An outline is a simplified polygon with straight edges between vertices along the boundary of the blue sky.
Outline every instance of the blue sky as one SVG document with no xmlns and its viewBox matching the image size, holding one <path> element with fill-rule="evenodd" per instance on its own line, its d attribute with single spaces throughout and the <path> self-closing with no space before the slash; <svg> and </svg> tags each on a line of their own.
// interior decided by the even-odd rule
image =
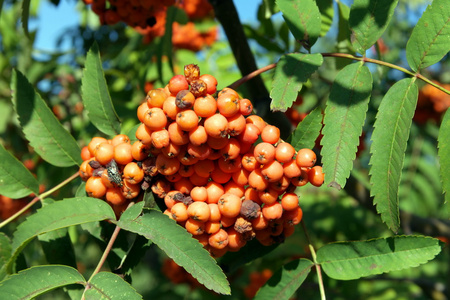
<svg viewBox="0 0 450 300">
<path fill-rule="evenodd" d="M 75 26 L 79 23 L 80 17 L 77 8 L 81 1 L 67 0 L 61 0 L 58 6 L 53 5 L 49 1 L 40 1 L 40 5 L 38 13 L 38 18 L 36 21 L 30 22 L 30 28 L 33 29 L 38 27 L 39 29 L 35 45 L 35 48 L 44 51 L 54 51 L 56 44 L 56 38 L 62 34 L 66 28 Z M 250 22 L 256 19 L 256 12 L 261 0 L 239 0 L 234 1 L 240 17 L 243 22 Z M 68 50 L 69 45 L 62 45 L 62 50 Z M 59 24 L 56 27 L 55 24 Z"/>
</svg>

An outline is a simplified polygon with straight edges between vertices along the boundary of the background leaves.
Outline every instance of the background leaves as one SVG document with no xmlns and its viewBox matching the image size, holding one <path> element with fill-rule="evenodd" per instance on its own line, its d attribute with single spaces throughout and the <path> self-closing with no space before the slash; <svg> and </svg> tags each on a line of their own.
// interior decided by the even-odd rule
<svg viewBox="0 0 450 300">
<path fill-rule="evenodd" d="M 41 157 L 48 162 L 56 166 L 65 167 L 76 165 L 80 165 L 81 161 L 80 154 L 81 150 L 74 138 L 70 134 L 59 122 L 38 93 L 34 89 L 22 73 L 14 69 L 12 77 L 11 86 L 13 93 L 12 100 L 23 131 L 30 144 Z"/>
<path fill-rule="evenodd" d="M 317 260 L 321 265 L 325 273 L 332 278 L 343 280 L 348 280 L 357 279 L 361 277 L 379 274 L 386 272 L 408 268 L 415 267 L 432 259 L 441 251 L 441 246 L 438 239 L 416 236 L 395 236 L 395 237 L 375 239 L 366 241 L 356 242 L 344 242 L 328 244 L 324 246 L 317 251 Z"/>
<path fill-rule="evenodd" d="M 321 15 L 316 3 L 314 0 L 305 0 L 301 2 L 286 0 L 277 0 L 276 2 L 281 11 L 286 22 L 291 32 L 297 40 L 304 44 L 305 48 L 308 49 L 313 46 L 320 34 L 321 28 Z"/>
<path fill-rule="evenodd" d="M 15 199 L 27 196 L 31 193 L 39 194 L 39 188 L 37 180 L 33 176 L 25 167 L 20 161 L 19 161 L 11 154 L 0 144 L 0 193 L 8 197 Z"/>
<path fill-rule="evenodd" d="M 270 95 L 272 99 L 270 107 L 272 111 L 286 111 L 287 108 L 291 107 L 293 102 L 297 99 L 298 93 L 301 89 L 303 85 L 315 71 L 319 68 L 323 61 L 321 54 L 288 54 L 283 56 L 282 56 L 276 66 L 274 79 L 272 83 L 272 89 Z"/>
<path fill-rule="evenodd" d="M 450 45 L 448 41 L 450 34 L 450 8 L 447 0 L 435 0 L 427 8 L 413 30 L 406 46 L 406 56 L 408 63 L 413 70 L 417 72 L 440 61 L 450 50 Z"/>
<path fill-rule="evenodd" d="M 395 8 L 399 0 L 380 0 L 376 1 L 368 0 L 357 0 L 353 2 L 350 10 L 349 25 L 353 33 L 352 38 L 352 43 L 357 52 L 364 55 L 366 50 L 370 48 L 382 35 L 390 21 L 394 13 Z"/>
</svg>

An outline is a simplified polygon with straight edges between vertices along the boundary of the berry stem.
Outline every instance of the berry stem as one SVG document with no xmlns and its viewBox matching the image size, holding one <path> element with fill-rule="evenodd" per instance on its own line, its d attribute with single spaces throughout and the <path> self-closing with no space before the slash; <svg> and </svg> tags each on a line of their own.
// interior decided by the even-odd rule
<svg viewBox="0 0 450 300">
<path fill-rule="evenodd" d="M 421 74 L 417 73 L 413 73 L 405 68 L 390 63 L 375 59 L 343 53 L 320 53 L 324 57 L 334 57 L 343 58 L 360 61 L 372 63 L 388 67 L 402 72 L 413 77 L 415 77 L 423 81 L 440 90 L 445 93 L 450 95 L 450 91 L 439 85 L 433 82 Z M 231 84 L 229 87 L 235 89 L 245 82 L 263 73 L 276 67 L 277 63 L 273 63 L 271 64 L 259 69 L 252 72 Z"/>
<path fill-rule="evenodd" d="M 97 266 L 92 274 L 89 279 L 88 284 L 96 274 L 99 273 L 107 258 L 109 254 L 110 253 L 115 241 L 116 240 L 121 229 L 120 227 L 116 225 L 116 227 L 110 238 L 103 254 Z M 127 209 L 134 205 L 134 202 L 130 202 L 128 206 L 127 205 Z M 87 290 L 89 287 L 89 283 L 86 287 Z"/>
<path fill-rule="evenodd" d="M 0 223 L 0 228 L 4 227 L 5 226 L 12 221 L 18 217 L 23 213 L 29 209 L 31 207 L 37 202 L 41 200 L 38 195 L 36 197 L 32 199 L 29 203 L 20 210 L 13 215 L 11 216 L 7 219 Z"/>
<path fill-rule="evenodd" d="M 321 296 L 321 300 L 326 300 L 326 296 L 324 287 L 323 278 L 320 265 L 317 261 L 317 258 L 315 250 L 311 242 L 311 240 L 307 229 L 305 224 L 303 220 L 301 220 L 301 224 L 307 240 L 309 245 L 308 245 L 310 250 L 313 261 L 317 271 L 317 273 L 319 288 Z"/>
<path fill-rule="evenodd" d="M 18 217 L 23 213 L 26 211 L 36 203 L 42 200 L 52 193 L 65 185 L 74 179 L 79 176 L 79 172 L 76 172 L 76 173 L 65 180 L 51 189 L 35 197 L 25 206 L 23 208 L 7 219 L 0 223 L 0 228 L 4 227 L 6 225 Z"/>
<path fill-rule="evenodd" d="M 89 279 L 88 282 L 90 282 L 95 275 L 100 272 L 100 271 L 108 256 L 121 229 L 119 226 L 116 226 L 115 230 L 114 230 L 102 256 L 97 266 L 92 274 Z"/>
</svg>

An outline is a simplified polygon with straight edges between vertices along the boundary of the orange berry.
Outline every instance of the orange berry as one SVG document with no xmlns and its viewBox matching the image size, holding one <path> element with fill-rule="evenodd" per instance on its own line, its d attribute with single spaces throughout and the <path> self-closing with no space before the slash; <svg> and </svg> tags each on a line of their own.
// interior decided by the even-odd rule
<svg viewBox="0 0 450 300">
<path fill-rule="evenodd" d="M 202 186 L 196 186 L 191 190 L 190 195 L 193 201 L 206 202 L 208 198 L 208 194 L 206 188 Z"/>
<path fill-rule="evenodd" d="M 99 144 L 98 144 L 95 149 L 95 158 L 100 164 L 105 165 L 109 163 L 114 157 L 114 146 L 108 143 L 109 142 L 104 142 Z"/>
<path fill-rule="evenodd" d="M 166 115 L 162 109 L 157 107 L 153 107 L 153 108 L 148 109 L 145 114 L 143 122 L 150 130 L 158 130 L 162 129 L 166 126 L 167 122 L 167 118 Z"/>
<path fill-rule="evenodd" d="M 223 115 L 219 114 L 215 114 L 205 119 L 204 126 L 208 135 L 209 135 L 216 138 L 223 138 L 227 136 L 228 132 L 228 122 L 226 118 Z"/>
<path fill-rule="evenodd" d="M 114 148 L 114 159 L 118 164 L 125 165 L 133 161 L 132 149 L 132 145 L 128 143 L 123 143 L 116 145 Z"/>
<path fill-rule="evenodd" d="M 184 225 L 184 226 L 188 232 L 195 236 L 198 235 L 202 235 L 205 231 L 205 223 L 194 219 L 188 218 L 190 219 L 187 219 Z"/>
<path fill-rule="evenodd" d="M 256 161 L 262 164 L 265 164 L 270 162 L 274 160 L 275 158 L 275 148 L 272 144 L 264 142 L 257 144 L 254 149 L 254 154 Z"/>
<path fill-rule="evenodd" d="M 261 132 L 261 138 L 263 142 L 268 142 L 266 143 L 274 144 L 278 142 L 280 138 L 280 131 L 278 127 L 271 125 L 266 125 L 262 131 Z"/>
<path fill-rule="evenodd" d="M 241 200 L 239 196 L 230 193 L 226 193 L 221 196 L 218 201 L 218 206 L 222 216 L 228 217 L 229 218 L 233 218 L 238 216 L 240 211 L 241 205 Z"/>
<path fill-rule="evenodd" d="M 308 172 L 308 181 L 313 185 L 319 187 L 324 183 L 324 175 L 323 171 L 322 166 L 313 166 Z"/>
<path fill-rule="evenodd" d="M 185 131 L 189 131 L 194 129 L 198 126 L 198 122 L 199 120 L 197 114 L 192 110 L 183 110 L 176 115 L 176 122 L 181 129 Z"/>
<path fill-rule="evenodd" d="M 286 163 L 292 161 L 295 154 L 295 150 L 293 146 L 291 144 L 284 142 L 282 142 L 277 145 L 275 155 L 275 159 L 282 163 Z"/>
<path fill-rule="evenodd" d="M 294 209 L 298 207 L 299 205 L 299 200 L 298 195 L 297 195 L 294 193 L 285 193 L 281 198 L 281 204 L 284 210 L 289 211 Z"/>
<path fill-rule="evenodd" d="M 161 155 L 158 155 L 155 162 L 158 172 L 164 175 L 172 175 L 178 171 L 180 167 L 180 163 L 178 159 L 176 158 L 169 158 L 163 155 L 163 154 L 159 154 Z"/>
<path fill-rule="evenodd" d="M 188 216 L 193 219 L 201 222 L 205 222 L 209 220 L 210 216 L 210 209 L 207 203 L 198 201 L 190 204 L 187 209 Z"/>
<path fill-rule="evenodd" d="M 132 184 L 136 184 L 141 182 L 143 180 L 144 176 L 144 172 L 142 168 L 135 162 L 130 162 L 124 167 L 123 172 L 123 176 L 124 180 L 125 180 Z"/>
<path fill-rule="evenodd" d="M 127 200 L 123 194 L 121 188 L 117 187 L 112 187 L 107 189 L 105 197 L 106 201 L 114 205 L 119 205 L 125 203 Z"/>
<path fill-rule="evenodd" d="M 215 99 L 211 96 L 209 95 L 204 96 L 206 97 L 202 97 L 196 98 L 196 99 L 194 103 L 193 108 L 195 112 L 198 116 L 203 118 L 207 118 L 214 115 L 216 113 L 217 109 L 217 103 Z"/>
<path fill-rule="evenodd" d="M 296 160 L 297 164 L 300 168 L 304 167 L 308 168 L 313 167 L 316 162 L 317 158 L 315 153 L 311 149 L 303 148 L 305 149 L 300 149 L 297 154 Z"/>
<path fill-rule="evenodd" d="M 226 117 L 230 117 L 234 115 L 238 112 L 239 112 L 239 98 L 233 94 L 229 93 L 228 93 L 220 95 L 217 99 L 217 107 L 219 111 L 219 113 Z"/>
<path fill-rule="evenodd" d="M 91 177 L 86 181 L 86 185 L 85 188 L 86 192 L 89 197 L 100 198 L 102 198 L 106 193 L 107 189 L 105 185 L 103 183 L 100 177 Z"/>
<path fill-rule="evenodd" d="M 282 205 L 278 202 L 275 202 L 271 204 L 265 204 L 262 208 L 262 213 L 266 219 L 270 220 L 274 220 L 279 219 L 282 217 L 283 211 Z"/>
<path fill-rule="evenodd" d="M 225 230 L 221 229 L 219 231 L 215 233 L 210 235 L 209 240 L 209 244 L 210 246 L 218 249 L 222 249 L 226 247 L 228 244 L 228 234 Z"/>
<path fill-rule="evenodd" d="M 127 135 L 123 134 L 119 134 L 119 135 L 114 136 L 111 141 L 111 143 L 114 147 L 122 143 L 126 143 L 130 144 L 130 139 Z"/>
</svg>

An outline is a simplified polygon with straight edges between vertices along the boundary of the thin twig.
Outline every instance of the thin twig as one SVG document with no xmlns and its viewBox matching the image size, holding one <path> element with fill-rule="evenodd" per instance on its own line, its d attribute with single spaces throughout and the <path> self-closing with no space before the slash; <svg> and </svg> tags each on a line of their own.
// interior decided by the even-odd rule
<svg viewBox="0 0 450 300">
<path fill-rule="evenodd" d="M 319 288 L 321 296 L 321 300 L 326 300 L 326 296 L 324 286 L 320 263 L 317 262 L 317 258 L 315 250 L 311 242 L 311 240 L 307 229 L 305 224 L 303 220 L 302 219 L 301 224 L 304 232 L 308 242 L 309 246 L 309 247 L 313 261 L 316 268 L 318 279 Z"/>
<path fill-rule="evenodd" d="M 29 203 L 16 213 L 7 219 L 0 223 L 0 228 L 4 227 L 6 225 L 18 217 L 26 211 L 36 203 L 43 200 L 45 198 L 54 192 L 68 183 L 74 179 L 79 176 L 79 172 L 77 172 L 62 182 L 51 189 L 39 195 L 32 199 Z"/>
<path fill-rule="evenodd" d="M 450 95 L 450 91 L 439 85 L 435 83 L 421 74 L 412 72 L 404 68 L 394 64 L 375 59 L 343 53 L 320 53 L 324 57 L 332 57 L 343 58 L 360 61 L 372 63 L 388 67 L 402 72 L 413 77 L 415 77 L 446 93 Z M 273 63 L 252 72 L 231 84 L 229 87 L 235 89 L 244 83 L 267 71 L 272 69 L 276 67 L 277 63 Z"/>
</svg>

